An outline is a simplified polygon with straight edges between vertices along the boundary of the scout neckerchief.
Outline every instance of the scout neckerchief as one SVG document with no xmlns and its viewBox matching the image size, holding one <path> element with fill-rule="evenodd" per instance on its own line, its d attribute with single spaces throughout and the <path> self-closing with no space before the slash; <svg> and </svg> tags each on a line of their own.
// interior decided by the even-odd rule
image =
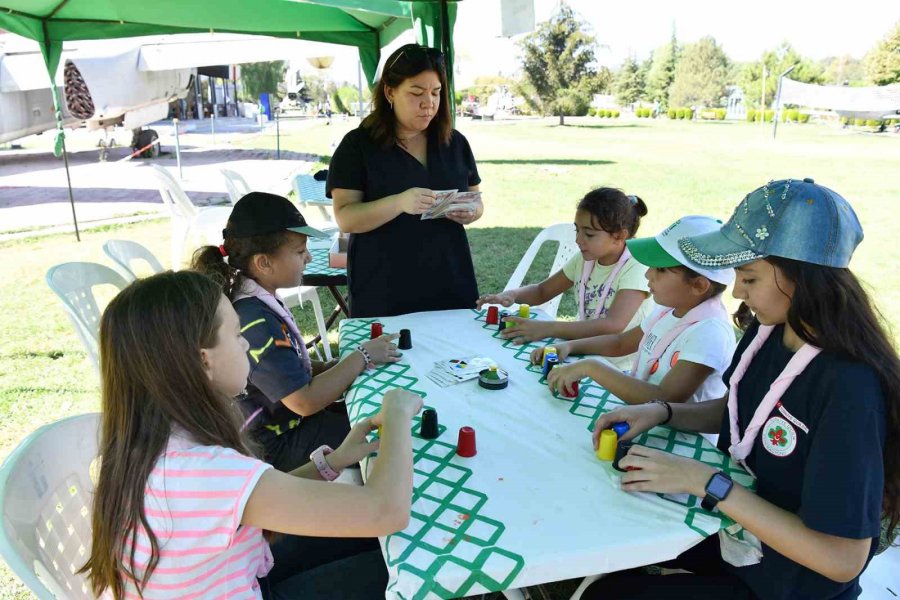
<svg viewBox="0 0 900 600">
<path fill-rule="evenodd" d="M 260 286 L 255 280 L 244 276 L 240 291 L 234 297 L 233 302 L 246 298 L 255 297 L 276 313 L 292 334 L 296 343 L 296 348 L 300 357 L 305 370 L 310 374 L 312 373 L 311 361 L 302 336 L 292 315 L 275 296 Z M 250 415 L 244 423 L 243 428 L 247 427 L 259 413 L 263 409 L 259 408 Z"/>
<path fill-rule="evenodd" d="M 602 286 L 602 292 L 594 309 L 590 318 L 595 319 L 599 317 L 604 308 L 605 303 L 611 292 L 613 282 L 626 263 L 631 257 L 631 253 L 626 247 L 616 263 Z M 585 261 L 583 265 L 581 283 L 581 294 L 578 295 L 578 320 L 583 321 L 587 320 L 586 309 L 587 283 L 591 276 L 596 265 L 596 260 Z"/>
<path fill-rule="evenodd" d="M 775 326 L 760 325 L 757 334 L 744 351 L 729 381 L 728 407 L 730 423 L 731 446 L 729 448 L 730 455 L 749 471 L 745 461 L 751 451 L 757 434 L 792 382 L 822 350 L 806 343 L 795 353 L 783 370 L 771 384 L 768 391 L 763 398 L 746 428 L 743 438 L 740 437 L 738 418 L 738 385 L 745 374 L 751 362 L 770 335 Z"/>
<path fill-rule="evenodd" d="M 677 325 L 666 332 L 657 342 L 651 351 L 647 362 L 642 372 L 638 372 L 641 357 L 644 352 L 644 347 L 654 327 L 664 318 L 674 310 L 674 308 L 663 311 L 650 323 L 641 340 L 631 370 L 631 375 L 646 381 L 656 370 L 660 359 L 668 348 L 685 329 L 701 321 L 709 319 L 719 319 L 728 322 L 728 315 L 719 294 L 688 310 Z"/>
</svg>

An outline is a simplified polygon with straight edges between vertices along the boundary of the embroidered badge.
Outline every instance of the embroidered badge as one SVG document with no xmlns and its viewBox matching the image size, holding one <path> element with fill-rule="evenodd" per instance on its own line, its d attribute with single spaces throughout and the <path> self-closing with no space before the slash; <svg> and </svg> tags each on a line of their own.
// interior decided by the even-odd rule
<svg viewBox="0 0 900 600">
<path fill-rule="evenodd" d="M 780 417 L 774 416 L 769 419 L 761 430 L 761 441 L 766 450 L 771 454 L 780 457 L 788 456 L 794 451 L 797 445 L 797 436 L 796 431 L 790 422 Z"/>
</svg>

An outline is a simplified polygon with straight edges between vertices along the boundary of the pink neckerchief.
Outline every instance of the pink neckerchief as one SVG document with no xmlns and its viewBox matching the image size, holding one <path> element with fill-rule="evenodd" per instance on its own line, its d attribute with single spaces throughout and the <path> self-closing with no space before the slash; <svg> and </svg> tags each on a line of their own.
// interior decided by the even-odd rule
<svg viewBox="0 0 900 600">
<path fill-rule="evenodd" d="M 254 297 L 259 299 L 277 314 L 287 326 L 297 343 L 301 360 L 307 372 L 312 374 L 312 365 L 302 336 L 292 315 L 277 298 L 263 288 L 254 280 L 244 276 L 240 292 L 235 295 L 233 302 L 250 297 Z"/>
<path fill-rule="evenodd" d="M 606 300 L 611 292 L 613 282 L 620 271 L 631 257 L 631 253 L 626 247 L 614 266 L 609 275 L 602 286 L 603 290 L 601 294 L 590 318 L 595 320 L 603 310 Z M 596 265 L 596 260 L 584 262 L 581 281 L 582 288 L 581 292 L 578 296 L 578 320 L 583 321 L 587 320 L 586 313 L 586 285 L 591 276 Z"/>
<path fill-rule="evenodd" d="M 663 311 L 650 323 L 641 340 L 631 370 L 631 375 L 645 381 L 649 379 L 653 364 L 657 362 L 678 336 L 687 328 L 701 321 L 709 319 L 719 319 L 728 322 L 728 314 L 721 300 L 721 296 L 717 295 L 690 309 L 681 319 L 679 323 L 664 334 L 655 345 L 652 350 L 645 368 L 646 372 L 638 374 L 638 368 L 645 344 L 655 326 L 664 318 L 674 310 L 674 308 Z"/>
<path fill-rule="evenodd" d="M 731 445 L 728 452 L 746 468 L 745 460 L 752 450 L 756 435 L 791 383 L 822 350 L 809 344 L 804 344 L 794 355 L 777 378 L 773 381 L 745 430 L 744 436 L 740 439 L 738 420 L 738 400 L 737 393 L 738 385 L 756 355 L 773 330 L 775 326 L 760 325 L 757 334 L 744 351 L 729 381 L 728 407 L 730 422 Z"/>
</svg>

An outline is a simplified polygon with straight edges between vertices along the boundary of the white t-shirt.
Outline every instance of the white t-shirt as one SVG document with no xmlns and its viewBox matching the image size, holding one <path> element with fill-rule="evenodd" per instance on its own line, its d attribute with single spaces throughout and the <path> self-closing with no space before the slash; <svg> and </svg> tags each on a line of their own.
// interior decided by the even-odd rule
<svg viewBox="0 0 900 600">
<path fill-rule="evenodd" d="M 599 312 L 599 317 L 605 316 L 613 302 L 617 291 L 629 289 L 649 293 L 648 282 L 645 275 L 648 268 L 631 257 L 625 264 L 611 283 L 612 289 Z M 585 311 L 586 315 L 593 315 L 608 277 L 615 265 L 607 265 L 596 264 L 586 284 Z M 573 282 L 576 301 L 585 293 L 582 287 L 582 275 L 585 262 L 580 253 L 576 253 L 563 268 L 564 275 Z M 641 305 L 623 331 L 628 331 L 638 326 L 656 305 L 649 295 Z M 630 369 L 634 359 L 634 354 L 621 357 L 606 357 L 609 361 L 622 370 Z"/>
<path fill-rule="evenodd" d="M 658 368 L 648 377 L 648 383 L 659 384 L 677 362 L 683 360 L 711 367 L 713 371 L 687 402 L 700 402 L 724 397 L 727 389 L 722 380 L 723 373 L 730 365 L 736 346 L 736 341 L 734 331 L 730 323 L 722 319 L 713 318 L 697 322 L 684 330 L 669 346 L 660 358 Z M 655 324 L 639 349 L 640 356 L 638 368 L 639 373 L 647 372 L 647 364 L 654 347 L 666 333 L 680 323 L 681 318 L 675 317 L 671 308 L 657 306 L 640 325 L 645 334 L 649 326 L 664 312 L 669 312 Z"/>
</svg>

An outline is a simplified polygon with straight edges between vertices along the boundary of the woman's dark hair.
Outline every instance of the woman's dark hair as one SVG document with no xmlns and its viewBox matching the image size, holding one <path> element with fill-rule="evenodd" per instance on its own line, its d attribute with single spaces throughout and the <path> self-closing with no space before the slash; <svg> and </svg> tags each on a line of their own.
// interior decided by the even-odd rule
<svg viewBox="0 0 900 600">
<path fill-rule="evenodd" d="M 900 360 L 886 329 L 883 318 L 856 277 L 849 269 L 823 266 L 772 256 L 763 259 L 779 269 L 795 286 L 786 320 L 792 329 L 804 342 L 869 366 L 877 373 L 885 399 L 887 435 L 884 451 L 884 486 L 883 513 L 888 522 L 888 540 L 900 521 Z"/>
<path fill-rule="evenodd" d="M 145 514 L 145 491 L 150 474 L 176 426 L 202 445 L 218 445 L 252 456 L 252 445 L 240 434 L 241 414 L 234 401 L 215 391 L 203 366 L 200 349 L 216 347 L 220 320 L 217 310 L 222 297 L 220 286 L 208 278 L 192 271 L 166 272 L 132 282 L 111 301 L 101 316 L 99 336 L 101 383 L 100 453 L 102 460 L 93 502 L 91 555 L 80 571 L 87 574 L 93 593 L 99 597 L 107 588 L 116 600 L 125 597 L 125 578 L 134 580 L 140 594 L 159 562 L 159 543 Z M 150 557 L 144 569 L 135 567 L 138 536 L 142 529 L 150 540 Z"/>
<path fill-rule="evenodd" d="M 428 134 L 442 144 L 448 144 L 452 134 L 452 121 L 449 102 L 449 91 L 443 55 L 439 51 L 414 44 L 408 44 L 399 48 L 387 58 L 382 75 L 373 92 L 373 111 L 362 121 L 362 126 L 368 130 L 375 143 L 385 148 L 393 146 L 396 142 L 396 116 L 386 97 L 386 87 L 397 88 L 406 80 L 428 70 L 436 71 L 441 84 L 440 101 L 437 113 L 428 125 Z"/>
<path fill-rule="evenodd" d="M 633 238 L 639 229 L 641 217 L 646 216 L 648 212 L 647 206 L 639 196 L 627 195 L 620 189 L 607 187 L 602 187 L 589 191 L 579 202 L 576 209 L 588 211 L 592 217 L 592 222 L 596 228 L 611 234 L 616 233 L 622 230 L 627 230 L 629 238 Z"/>
<path fill-rule="evenodd" d="M 250 277 L 250 262 L 253 256 L 259 254 L 273 254 L 282 246 L 288 242 L 291 232 L 286 230 L 268 234 L 237 238 L 226 238 L 222 247 L 227 254 L 228 260 L 226 261 L 219 246 L 204 246 L 195 251 L 192 258 L 191 269 L 205 275 L 220 285 L 223 293 L 232 301 L 240 290 L 244 279 Z M 231 228 L 230 220 L 225 229 Z"/>
</svg>

